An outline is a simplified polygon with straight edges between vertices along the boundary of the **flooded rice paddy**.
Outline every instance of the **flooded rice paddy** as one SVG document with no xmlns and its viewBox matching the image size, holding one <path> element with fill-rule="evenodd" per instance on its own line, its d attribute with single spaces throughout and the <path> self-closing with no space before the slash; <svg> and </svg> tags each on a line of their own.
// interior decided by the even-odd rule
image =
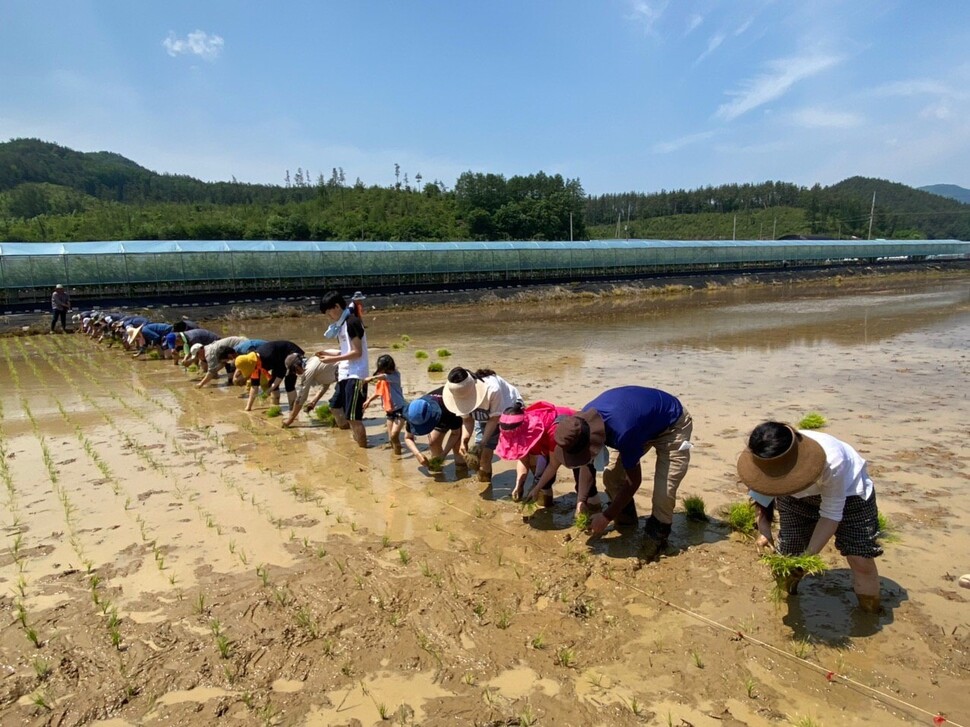
<svg viewBox="0 0 970 727">
<path fill-rule="evenodd" d="M 372 448 L 356 449 L 348 432 L 314 426 L 309 416 L 287 431 L 266 414 L 267 402 L 247 414 L 237 387 L 194 388 L 194 376 L 163 361 L 139 360 L 78 335 L 0 339 L 2 377 L 0 581 L 0 724 L 204 725 L 227 719 L 229 724 L 866 725 L 930 724 L 941 713 L 957 724 L 970 724 L 970 593 L 952 579 L 970 570 L 970 450 L 966 443 L 970 416 L 970 280 L 957 278 L 703 291 L 678 295 L 370 312 L 365 320 L 372 362 L 384 351 L 395 356 L 409 398 L 443 384 L 444 374 L 427 373 L 428 362 L 495 369 L 528 399 L 580 407 L 605 388 L 636 382 L 678 395 L 695 418 L 693 460 L 680 494 L 702 496 L 711 520 L 694 524 L 678 511 L 669 550 L 657 563 L 637 561 L 637 535 L 613 533 L 592 542 L 571 528 L 574 499 L 565 474 L 558 479 L 556 505 L 526 521 L 509 498 L 514 468 L 497 462 L 492 487 L 456 475 L 451 461 L 435 476 L 387 448 L 382 414 L 376 407 L 367 423 Z M 799 595 L 779 604 L 752 542 L 730 531 L 720 512 L 745 496 L 733 468 L 749 429 L 766 417 L 795 422 L 813 410 L 828 418 L 827 431 L 850 442 L 869 460 L 881 510 L 895 527 L 879 565 L 886 613 L 878 618 L 857 613 L 845 562 L 828 546 L 829 573 L 804 582 Z M 222 333 L 295 340 L 309 351 L 324 348 L 321 318 L 203 321 Z M 641 513 L 649 510 L 649 483 L 638 493 Z"/>
</svg>

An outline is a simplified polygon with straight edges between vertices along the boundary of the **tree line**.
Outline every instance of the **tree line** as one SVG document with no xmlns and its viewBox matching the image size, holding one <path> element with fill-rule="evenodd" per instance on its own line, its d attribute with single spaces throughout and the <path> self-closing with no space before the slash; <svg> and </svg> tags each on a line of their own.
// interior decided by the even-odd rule
<svg viewBox="0 0 970 727">
<path fill-rule="evenodd" d="M 389 241 L 500 240 L 558 240 L 623 237 L 651 237 L 672 239 L 771 238 L 794 234 L 848 238 L 869 236 L 871 198 L 874 190 L 878 201 L 872 219 L 872 237 L 970 238 L 970 205 L 882 180 L 853 177 L 830 187 L 803 187 L 780 181 L 659 192 L 586 195 L 579 180 L 542 172 L 507 178 L 501 174 L 464 172 L 451 188 L 438 179 L 429 182 L 394 165 L 394 183 L 387 187 L 365 185 L 358 177 L 352 184 L 341 167 L 314 175 L 304 166 L 285 172 L 282 185 L 247 184 L 236 181 L 208 183 L 183 175 L 158 174 L 111 152 L 84 153 L 32 138 L 0 143 L 0 241 L 56 241 L 148 239 L 384 240 Z"/>
</svg>

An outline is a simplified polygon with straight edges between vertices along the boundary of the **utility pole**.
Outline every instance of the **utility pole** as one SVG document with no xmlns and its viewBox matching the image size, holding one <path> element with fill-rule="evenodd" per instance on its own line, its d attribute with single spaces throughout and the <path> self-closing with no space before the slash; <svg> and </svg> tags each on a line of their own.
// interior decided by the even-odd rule
<svg viewBox="0 0 970 727">
<path fill-rule="evenodd" d="M 574 241 L 573 240 L 573 214 L 574 213 L 570 212 L 570 242 Z"/>
<path fill-rule="evenodd" d="M 732 240 L 736 242 L 736 237 L 737 217 L 735 213 L 733 220 L 733 227 Z"/>
<path fill-rule="evenodd" d="M 872 228 L 873 222 L 875 201 L 876 195 L 875 190 L 873 193 L 871 210 L 870 215 L 869 226 L 867 240 L 871 240 Z"/>
</svg>

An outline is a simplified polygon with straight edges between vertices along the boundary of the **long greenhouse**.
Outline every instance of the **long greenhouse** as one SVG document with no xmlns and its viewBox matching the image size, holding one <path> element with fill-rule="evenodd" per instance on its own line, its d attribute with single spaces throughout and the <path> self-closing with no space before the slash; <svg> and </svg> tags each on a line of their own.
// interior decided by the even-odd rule
<svg viewBox="0 0 970 727">
<path fill-rule="evenodd" d="M 833 240 L 733 241 L 597 240 L 577 242 L 432 242 L 145 241 L 66 243 L 0 243 L 0 288 L 5 304 L 14 306 L 46 300 L 53 285 L 61 283 L 79 298 L 174 298 L 187 296 L 296 293 L 329 289 L 407 290 L 468 285 L 502 285 L 596 279 L 625 279 L 675 274 L 765 270 L 801 267 L 970 258 L 970 242 L 952 240 L 862 241 Z"/>
</svg>

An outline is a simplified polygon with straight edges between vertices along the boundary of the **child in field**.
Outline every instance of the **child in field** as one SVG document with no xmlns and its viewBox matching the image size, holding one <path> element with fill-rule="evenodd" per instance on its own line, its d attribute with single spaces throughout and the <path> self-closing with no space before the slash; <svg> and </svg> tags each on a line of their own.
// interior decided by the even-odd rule
<svg viewBox="0 0 970 727">
<path fill-rule="evenodd" d="M 400 373 L 396 368 L 395 360 L 389 355 L 385 354 L 378 358 L 375 374 L 365 379 L 365 384 L 375 380 L 375 393 L 365 403 L 365 408 L 377 399 L 381 399 L 386 416 L 386 423 L 389 441 L 396 455 L 402 453 L 400 435 L 404 425 L 403 411 L 406 403 L 403 393 Z"/>
</svg>

